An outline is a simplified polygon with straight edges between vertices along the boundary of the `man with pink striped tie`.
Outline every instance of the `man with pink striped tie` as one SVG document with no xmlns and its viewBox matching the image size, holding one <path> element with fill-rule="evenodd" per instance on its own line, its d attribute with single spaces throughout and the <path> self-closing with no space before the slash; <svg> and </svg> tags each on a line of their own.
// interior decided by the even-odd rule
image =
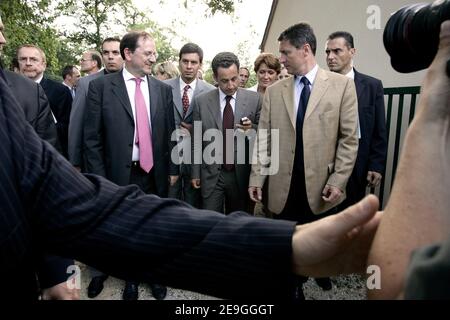
<svg viewBox="0 0 450 320">
<path fill-rule="evenodd" d="M 94 80 L 90 83 L 87 104 L 87 112 L 84 125 L 84 141 L 87 172 L 104 176 L 119 185 L 137 184 L 144 192 L 155 194 L 161 197 L 167 197 L 169 186 L 178 181 L 178 168 L 170 159 L 171 150 L 176 145 L 171 140 L 171 135 L 174 130 L 173 100 L 171 87 L 150 76 L 153 63 L 156 63 L 157 55 L 154 39 L 147 33 L 131 32 L 124 36 L 120 44 L 120 51 L 125 63 L 123 70 Z M 128 279 L 123 296 L 124 300 L 134 300 L 138 298 L 138 284 L 132 279 Z M 155 299 L 165 299 L 166 287 L 152 284 L 152 291 Z"/>
</svg>

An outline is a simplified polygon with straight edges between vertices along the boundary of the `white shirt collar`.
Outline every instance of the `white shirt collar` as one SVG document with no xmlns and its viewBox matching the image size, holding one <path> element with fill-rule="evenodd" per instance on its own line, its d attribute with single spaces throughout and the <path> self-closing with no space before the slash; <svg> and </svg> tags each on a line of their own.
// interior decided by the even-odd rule
<svg viewBox="0 0 450 320">
<path fill-rule="evenodd" d="M 355 73 L 353 67 L 346 75 L 346 77 L 348 77 L 352 79 L 356 78 L 355 77 Z"/>
<path fill-rule="evenodd" d="M 311 86 L 313 86 L 314 81 L 316 77 L 319 67 L 317 63 L 314 68 L 307 73 L 306 75 L 302 76 L 298 75 L 297 77 L 296 75 L 296 84 L 299 85 L 300 85 L 300 82 L 301 78 L 306 77 L 309 81 Z"/>
<path fill-rule="evenodd" d="M 180 89 L 183 91 L 186 85 L 189 85 L 193 92 L 194 90 L 195 92 L 195 90 L 197 83 L 197 79 L 196 79 L 189 84 L 187 84 L 182 80 L 181 76 L 179 77 L 180 83 Z"/>
<path fill-rule="evenodd" d="M 68 88 L 70 89 L 74 88 L 72 87 L 63 81 L 62 84 Z"/>
<path fill-rule="evenodd" d="M 44 76 L 44 74 L 41 74 L 41 75 L 38 79 L 34 80 L 36 83 L 40 84 L 40 83 L 42 80 Z"/>
<path fill-rule="evenodd" d="M 135 79 L 136 77 L 127 70 L 126 67 L 124 67 L 122 73 L 123 71 L 123 76 L 126 83 L 127 81 Z M 144 76 L 145 77 L 140 77 L 143 82 L 145 83 L 147 82 L 147 78 Z"/>
<path fill-rule="evenodd" d="M 227 95 L 219 88 L 219 95 L 220 101 L 224 101 L 226 99 Z M 237 94 L 237 90 L 232 96 L 235 101 Z"/>
</svg>

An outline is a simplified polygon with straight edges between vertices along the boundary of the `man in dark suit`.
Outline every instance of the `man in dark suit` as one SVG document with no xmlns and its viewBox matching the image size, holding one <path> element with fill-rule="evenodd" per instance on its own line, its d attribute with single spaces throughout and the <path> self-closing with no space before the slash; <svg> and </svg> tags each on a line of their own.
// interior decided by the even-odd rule
<svg viewBox="0 0 450 320">
<path fill-rule="evenodd" d="M 7 70 L 3 70 L 5 80 L 24 111 L 26 119 L 35 130 L 39 137 L 48 142 L 57 149 L 58 147 L 57 133 L 54 119 L 51 112 L 47 98 L 41 86 L 38 84 L 22 76 Z"/>
<path fill-rule="evenodd" d="M 387 137 L 385 117 L 385 110 L 383 86 L 380 80 L 358 72 L 353 67 L 353 58 L 356 52 L 353 37 L 350 33 L 340 31 L 331 34 L 328 38 L 326 45 L 327 64 L 330 70 L 354 79 L 358 100 L 359 128 L 358 132 L 359 138 L 359 147 L 355 166 L 346 188 L 347 194 L 347 198 L 340 206 L 341 210 L 360 201 L 365 196 L 366 190 L 366 186 L 371 187 L 375 187 L 379 185 L 384 173 L 386 160 L 387 148 Z"/>
<path fill-rule="evenodd" d="M 169 184 L 173 185 L 178 179 L 178 167 L 172 162 L 170 157 L 172 149 L 177 145 L 170 139 L 175 127 L 173 109 L 172 90 L 170 86 L 150 76 L 152 64 L 156 61 L 156 49 L 155 42 L 148 33 L 130 32 L 123 37 L 120 44 L 120 51 L 125 63 L 123 70 L 91 81 L 88 92 L 86 114 L 84 125 L 84 141 L 87 172 L 100 175 L 119 185 L 137 184 L 144 192 L 155 194 L 161 197 L 167 197 Z M 124 299 L 138 299 L 138 285 L 129 281 L 126 286 L 124 293 Z M 156 285 L 151 285 L 154 296 L 158 299 L 163 299 L 166 294 L 166 288 Z"/>
<path fill-rule="evenodd" d="M 106 38 L 102 43 L 102 57 L 104 62 L 105 68 L 96 73 L 84 77 L 79 80 L 77 87 L 77 93 L 73 101 L 70 116 L 68 135 L 68 149 L 69 161 L 79 170 L 84 172 L 83 137 L 83 127 L 89 83 L 93 80 L 108 74 L 122 70 L 123 64 L 123 60 L 120 54 L 120 38 Z"/>
<path fill-rule="evenodd" d="M 49 145 L 41 141 L 30 126 L 25 122 L 23 114 L 5 82 L 0 77 L 0 137 L 3 152 L 0 152 L 0 184 L 4 190 L 0 194 L 0 265 L 0 299 L 34 299 L 36 295 L 32 261 L 35 253 L 43 250 L 58 254 L 68 255 L 118 277 L 150 282 L 156 281 L 176 287 L 193 290 L 224 298 L 266 298 L 281 299 L 292 278 L 292 274 L 317 275 L 359 272 L 364 271 L 368 250 L 381 216 L 374 217 L 378 204 L 375 197 L 368 198 L 362 205 L 352 207 L 344 213 L 319 222 L 296 228 L 293 222 L 255 218 L 239 212 L 226 216 L 210 211 L 195 209 L 179 201 L 145 194 L 135 186 L 119 187 L 103 178 L 93 175 L 81 175 Z"/>
<path fill-rule="evenodd" d="M 44 77 L 44 73 L 46 68 L 46 59 L 45 54 L 42 49 L 34 45 L 30 45 L 26 44 L 18 48 L 17 53 L 17 57 L 19 65 L 19 71 L 25 76 L 41 85 L 47 97 L 53 114 L 56 120 L 56 124 L 58 135 L 58 139 L 61 146 L 62 153 L 67 159 L 68 155 L 67 149 L 68 139 L 68 129 L 70 113 L 72 101 L 72 96 L 69 89 L 65 86 L 53 80 Z"/>
<path fill-rule="evenodd" d="M 248 211 L 248 197 L 247 192 L 250 170 L 249 153 L 255 136 L 260 114 L 262 99 L 258 93 L 239 88 L 239 60 L 232 52 L 224 52 L 219 54 L 213 59 L 212 67 L 215 79 L 218 84 L 218 88 L 198 96 L 193 103 L 193 120 L 202 126 L 198 133 L 194 127 L 194 148 L 192 172 L 192 183 L 195 188 L 201 188 L 203 208 L 216 211 L 229 213 L 237 210 Z M 221 136 L 209 141 L 202 141 L 203 134 L 208 135 L 213 130 Z M 205 149 L 210 151 L 215 144 L 214 151 L 210 154 L 204 154 Z M 200 144 L 197 149 L 196 144 Z"/>
<path fill-rule="evenodd" d="M 60 151 L 60 146 L 58 141 L 56 128 L 53 116 L 46 96 L 40 85 L 22 76 L 7 70 L 3 70 L 1 58 L 3 47 L 6 43 L 3 33 L 4 27 L 0 16 L 0 75 L 5 81 L 24 112 L 26 120 L 33 128 L 41 139 L 45 140 Z M 49 255 L 43 253 L 36 258 L 36 271 L 40 287 L 42 288 L 42 297 L 45 299 L 55 298 L 56 299 L 78 299 L 79 295 L 79 290 L 75 289 L 70 289 L 65 285 L 68 277 L 67 268 L 75 263 L 72 259 L 68 259 Z"/>
<path fill-rule="evenodd" d="M 197 45 L 193 43 L 187 43 L 181 49 L 179 55 L 179 64 L 180 76 L 175 78 L 164 81 L 172 87 L 172 91 L 174 103 L 174 108 L 175 126 L 179 133 L 178 144 L 181 148 L 190 151 L 190 132 L 192 128 L 193 116 L 192 102 L 195 97 L 201 94 L 215 89 L 215 87 L 197 78 L 199 69 L 200 71 L 203 61 L 203 50 Z M 185 154 L 181 150 L 178 154 L 180 161 L 180 177 L 176 183 L 169 188 L 169 197 L 180 199 L 196 207 L 200 207 L 200 193 L 198 189 L 194 189 L 191 184 L 191 167 L 192 159 L 190 158 L 184 161 Z"/>
</svg>

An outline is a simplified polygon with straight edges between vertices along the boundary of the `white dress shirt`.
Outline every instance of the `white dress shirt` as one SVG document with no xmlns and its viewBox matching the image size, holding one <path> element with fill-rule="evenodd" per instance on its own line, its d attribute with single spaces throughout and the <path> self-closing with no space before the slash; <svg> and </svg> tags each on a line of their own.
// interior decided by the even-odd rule
<svg viewBox="0 0 450 320">
<path fill-rule="evenodd" d="M 226 104 L 226 99 L 227 95 L 225 93 L 224 94 L 220 88 L 219 89 L 219 94 L 221 113 L 221 117 L 223 121 L 223 114 Z M 233 114 L 235 115 L 235 106 L 236 102 L 237 90 L 232 97 L 232 98 L 230 101 L 231 106 L 233 110 Z"/>
<path fill-rule="evenodd" d="M 127 71 L 126 67 L 124 67 L 122 73 L 125 82 L 128 95 L 133 115 L 134 125 L 136 129 L 136 108 L 135 99 L 136 81 L 134 80 L 136 77 Z M 149 118 L 150 131 L 151 133 L 151 121 L 149 87 L 149 86 L 147 77 L 141 77 L 142 81 L 140 85 L 141 91 L 143 95 L 147 110 L 147 114 Z M 133 143 L 132 161 L 139 161 L 139 148 L 137 144 Z M 136 140 L 136 131 L 135 129 L 133 141 L 134 143 Z"/>
<path fill-rule="evenodd" d="M 358 139 L 361 139 L 361 132 L 360 127 L 359 114 L 358 116 L 357 129 Z M 349 73 L 346 74 L 347 77 L 353 79 L 353 81 L 355 77 L 355 73 L 353 68 L 352 68 Z"/>
<path fill-rule="evenodd" d="M 314 68 L 304 76 L 295 76 L 293 82 L 294 80 L 294 103 L 295 101 L 294 108 L 294 119 L 296 119 L 300 100 L 301 94 L 304 86 L 302 82 L 301 83 L 301 78 L 305 77 L 309 80 L 310 84 L 310 88 L 311 92 L 312 90 L 317 73 L 319 68 L 317 64 L 316 64 Z"/>
<path fill-rule="evenodd" d="M 190 87 L 187 93 L 189 100 L 190 103 L 192 103 L 192 101 L 195 89 L 197 85 L 197 79 L 196 79 L 189 84 L 187 84 L 183 81 L 181 77 L 180 78 L 180 93 L 182 98 L 184 94 L 184 89 L 186 85 L 189 85 Z"/>
</svg>

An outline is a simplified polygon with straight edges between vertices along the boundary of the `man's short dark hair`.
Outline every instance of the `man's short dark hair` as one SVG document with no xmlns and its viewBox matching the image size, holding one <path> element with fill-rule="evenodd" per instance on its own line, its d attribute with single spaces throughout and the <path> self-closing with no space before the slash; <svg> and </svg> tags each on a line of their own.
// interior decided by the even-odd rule
<svg viewBox="0 0 450 320">
<path fill-rule="evenodd" d="M 198 54 L 200 63 L 203 63 L 203 51 L 197 44 L 193 43 L 187 43 L 180 49 L 179 56 L 179 60 L 181 60 L 183 54 L 187 54 L 196 53 Z"/>
<path fill-rule="evenodd" d="M 314 32 L 312 28 L 309 24 L 305 23 L 299 23 L 292 26 L 287 29 L 280 34 L 278 41 L 283 41 L 288 40 L 290 44 L 299 49 L 305 44 L 309 44 L 314 55 L 316 54 L 317 45 L 317 41 Z"/>
<path fill-rule="evenodd" d="M 105 39 L 104 39 L 102 43 L 102 49 L 103 51 L 103 47 L 104 43 L 109 42 L 119 42 L 120 44 L 121 40 L 119 37 L 109 37 Z"/>
<path fill-rule="evenodd" d="M 354 48 L 354 41 L 353 37 L 349 32 L 343 31 L 338 31 L 329 35 L 327 40 L 333 40 L 337 38 L 342 38 L 345 40 L 347 48 L 352 49 L 350 48 Z"/>
<path fill-rule="evenodd" d="M 73 74 L 73 68 L 76 66 L 72 65 L 68 65 L 64 67 L 62 71 L 62 77 L 64 81 L 68 75 L 72 76 Z"/>
<path fill-rule="evenodd" d="M 238 71 L 240 67 L 240 63 L 238 57 L 234 54 L 230 52 L 221 52 L 215 56 L 212 62 L 212 69 L 215 76 L 217 76 L 217 72 L 219 67 L 226 68 L 226 69 L 232 66 L 232 65 L 236 65 Z"/>
<path fill-rule="evenodd" d="M 128 33 L 124 36 L 120 42 L 120 52 L 123 59 L 125 60 L 125 56 L 124 51 L 127 47 L 133 54 L 138 46 L 138 42 L 140 38 L 145 39 L 153 39 L 150 34 L 144 31 L 133 31 Z"/>
</svg>

